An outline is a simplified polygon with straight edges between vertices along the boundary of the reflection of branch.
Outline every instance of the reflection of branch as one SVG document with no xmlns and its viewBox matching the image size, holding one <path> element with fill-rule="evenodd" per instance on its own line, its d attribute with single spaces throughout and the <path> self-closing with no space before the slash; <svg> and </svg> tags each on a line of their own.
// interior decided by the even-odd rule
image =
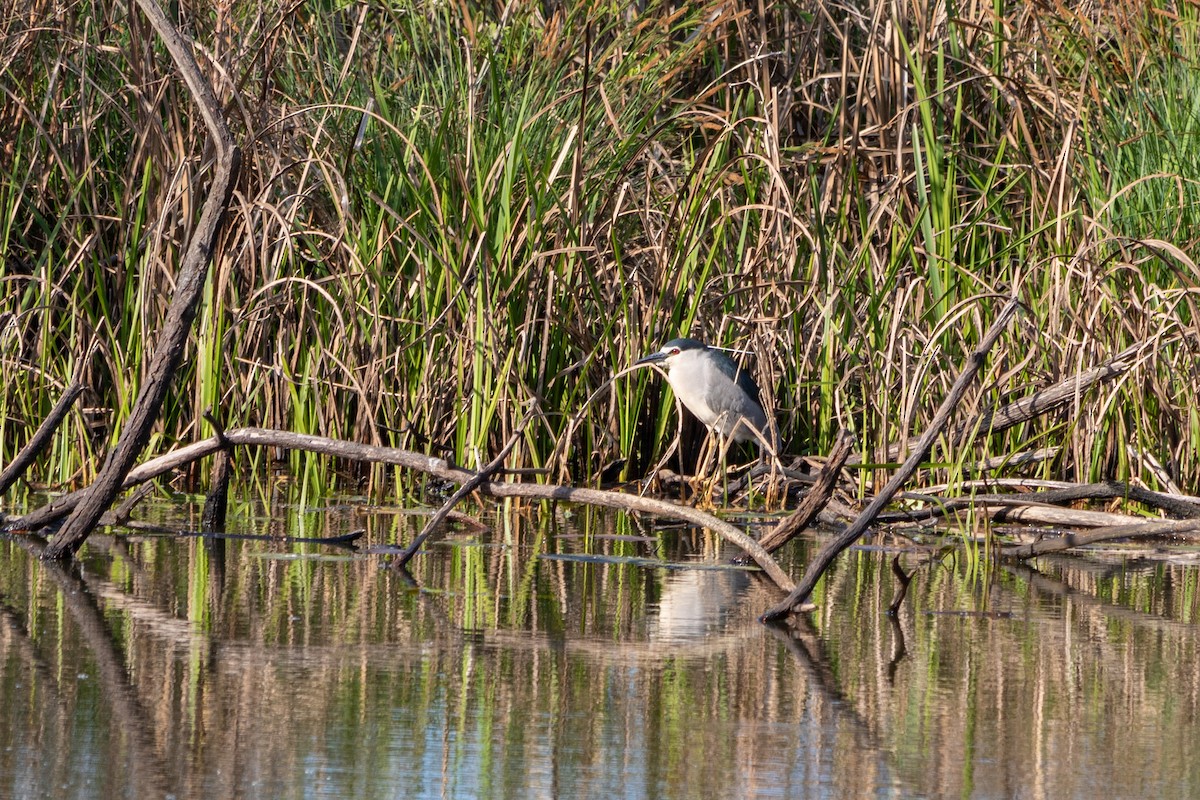
<svg viewBox="0 0 1200 800">
<path fill-rule="evenodd" d="M 156 746 L 150 722 L 153 718 L 142 705 L 130 680 L 127 666 L 90 588 L 78 571 L 50 560 L 42 560 L 41 573 L 51 577 L 59 587 L 59 596 L 73 618 L 89 648 L 97 667 L 104 697 L 109 701 L 117 727 L 129 740 L 131 751 L 130 760 L 139 796 L 164 796 L 169 793 L 164 774 L 157 768 L 164 760 Z M 36 557 L 42 549 L 26 537 L 17 537 L 17 541 Z"/>
<path fill-rule="evenodd" d="M 1157 631 L 1170 630 L 1194 632 L 1194 625 L 1182 622 L 1160 615 L 1135 610 L 1123 605 L 1107 602 L 1072 586 L 1065 582 L 1047 575 L 1026 564 L 1004 564 L 1003 568 L 1008 572 L 1026 581 L 1030 587 L 1045 594 L 1062 599 L 1069 598 L 1072 603 L 1095 608 L 1111 618 L 1126 620 L 1137 626 Z M 1079 569 L 1079 561 L 1071 561 L 1071 568 Z"/>
<path fill-rule="evenodd" d="M 775 623 L 764 626 L 795 658 L 808 675 L 816 689 L 829 700 L 831 708 L 843 710 L 855 728 L 866 738 L 869 748 L 883 754 L 884 750 L 865 719 L 860 715 L 853 703 L 846 698 L 823 650 L 820 638 L 807 616 L 798 615 L 789 620 L 790 627 Z"/>
<path fill-rule="evenodd" d="M 892 656 L 887 667 L 887 676 L 889 684 L 894 687 L 896 669 L 907 654 L 905 637 L 898 613 L 889 613 L 887 617 L 893 630 L 894 639 Z"/>
<path fill-rule="evenodd" d="M 11 607 L 4 602 L 0 602 L 0 618 L 10 630 L 12 635 L 11 641 L 15 642 L 18 649 L 28 661 L 32 671 L 36 673 L 43 684 L 49 689 L 56 689 L 59 685 L 56 671 L 42 658 L 35 647 L 27 624 L 18 610 Z M 43 697 L 41 701 L 43 705 L 48 701 Z M 55 693 L 60 695 L 57 699 L 61 699 L 61 693 Z"/>
<path fill-rule="evenodd" d="M 1185 533 L 1193 533 L 1200 530 L 1200 519 L 1185 519 L 1109 526 L 1095 529 L 1086 533 L 1070 533 L 1051 539 L 1046 539 L 1023 545 L 1017 545 L 1003 548 L 1001 554 L 1006 557 L 1024 559 L 1047 553 L 1063 551 L 1068 549 L 1109 540 L 1149 536 L 1175 535 Z"/>
<path fill-rule="evenodd" d="M 891 569 L 899 583 L 899 587 L 888 608 L 888 616 L 893 619 L 897 616 L 899 609 L 905 598 L 908 588 L 912 578 L 915 573 L 905 573 L 899 561 L 900 557 L 898 553 L 894 557 L 891 563 Z"/>
</svg>

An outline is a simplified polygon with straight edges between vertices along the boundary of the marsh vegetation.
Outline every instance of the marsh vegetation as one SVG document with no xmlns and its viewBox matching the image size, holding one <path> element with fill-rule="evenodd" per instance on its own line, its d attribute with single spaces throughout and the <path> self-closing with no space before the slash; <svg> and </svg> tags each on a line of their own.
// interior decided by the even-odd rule
<svg viewBox="0 0 1200 800">
<path fill-rule="evenodd" d="M 652 345 L 684 333 L 745 351 L 776 414 L 787 454 L 825 453 L 840 426 L 856 432 L 863 463 L 878 464 L 888 445 L 922 432 L 964 357 L 1014 290 L 1025 310 L 996 346 L 968 411 L 995 406 L 1081 372 L 1133 346 L 1133 369 L 1078 396 L 1065 409 L 959 447 L 937 447 L 926 482 L 960 481 L 989 458 L 1001 475 L 1196 487 L 1200 472 L 1196 235 L 1197 11 L 1192 5 L 890 5 L 869 0 L 842 5 L 645 4 L 641 9 L 588 4 L 223 3 L 179 9 L 244 155 L 241 174 L 180 373 L 155 429 L 154 450 L 209 434 L 202 412 L 214 407 L 225 425 L 258 425 L 433 452 L 473 467 L 485 462 L 534 411 L 506 466 L 551 469 L 559 479 L 584 485 L 624 459 L 623 478 L 644 475 L 675 430 L 674 408 L 646 372 L 593 392 Z M 29 477 L 36 487 L 86 484 L 129 413 L 207 183 L 212 158 L 189 97 L 144 21 L 121 4 L 31 2 L 0 19 L 4 183 L 0 188 L 0 357 L 10 381 L 0 397 L 0 458 L 8 461 L 77 373 L 87 396 Z M 289 466 L 316 493 L 346 477 L 387 493 L 398 475 L 292 451 Z"/>
<path fill-rule="evenodd" d="M 181 285 L 203 293 L 153 425 L 139 479 L 190 490 L 207 484 L 202 454 L 221 466 L 232 445 L 252 499 L 234 494 L 230 526 L 165 512 L 167 538 L 131 523 L 90 540 L 72 568 L 33 558 L 38 537 L 0 533 L 0 692 L 16 733 L 0 752 L 13 791 L 243 793 L 246 788 L 394 796 L 397 787 L 471 796 L 567 791 L 662 796 L 708 793 L 1008 793 L 1027 780 L 1048 796 L 1193 785 L 1197 577 L 1186 545 L 1167 555 L 1126 549 L 1057 562 L 1048 550 L 1148 532 L 1167 536 L 1200 530 L 1200 339 L 1196 314 L 1200 12 L 1195 5 L 828 3 L 573 4 L 344 2 L 179 4 L 172 9 L 241 154 L 232 171 L 145 0 L 123 4 L 38 0 L 0 12 L 0 365 L 0 493 L 10 525 L 79 501 L 143 409 Z M 775 584 L 730 563 L 729 543 L 791 494 L 753 491 L 737 518 L 594 486 L 653 476 L 677 427 L 675 406 L 647 369 L 612 379 L 663 341 L 688 335 L 739 351 L 775 417 L 790 482 L 806 478 L 803 457 L 855 448 L 819 481 L 857 521 L 831 543 L 849 547 L 870 522 L 901 522 L 842 559 L 814 532 L 761 559 L 788 522 L 743 546 Z M 472 492 L 513 499 L 468 507 L 484 524 L 417 551 L 412 501 L 455 503 Z M 756 621 L 803 562 L 820 608 L 784 629 Z M 237 175 L 209 267 L 189 274 L 206 206 L 223 175 Z M 699 525 L 664 529 L 638 515 L 605 516 L 558 501 L 590 496 Z M 56 403 L 83 392 L 29 470 L 13 469 Z M 1099 531 L 1043 541 L 1026 526 L 1083 525 Z M 923 568 L 899 615 L 895 577 Z M 379 567 L 406 547 L 412 571 Z M 1096 506 L 1056 517 L 1050 502 Z M 338 489 L 354 497 L 314 511 Z"/>
</svg>

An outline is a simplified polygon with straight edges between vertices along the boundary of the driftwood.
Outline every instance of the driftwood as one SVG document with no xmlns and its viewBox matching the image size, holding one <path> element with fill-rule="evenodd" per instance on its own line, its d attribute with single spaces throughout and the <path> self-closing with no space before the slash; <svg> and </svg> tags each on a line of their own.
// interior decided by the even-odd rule
<svg viewBox="0 0 1200 800">
<path fill-rule="evenodd" d="M 966 365 L 932 419 L 929 427 L 920 438 L 908 459 L 856 520 L 842 533 L 820 551 L 809 565 L 801 581 L 785 600 L 764 613 L 761 618 L 764 622 L 779 619 L 802 607 L 818 581 L 837 556 L 861 536 L 870 526 L 878 515 L 927 458 L 935 440 L 942 432 L 951 415 L 982 366 L 986 355 L 1020 308 L 1018 299 L 1014 296 L 1001 311 L 975 350 L 970 354 Z"/>
<path fill-rule="evenodd" d="M 401 466 L 461 485 L 474 479 L 477 473 L 452 466 L 446 460 L 396 448 L 361 444 L 276 430 L 246 427 L 233 429 L 152 460 L 129 472 L 123 485 L 127 487 L 142 483 L 200 458 L 213 454 L 224 446 L 264 446 L 315 452 L 335 457 Z M 793 581 L 755 540 L 733 525 L 703 511 L 657 499 L 615 492 L 547 484 L 530 484 L 483 481 L 478 486 L 479 493 L 494 497 L 518 497 L 536 500 L 558 500 L 654 514 L 679 519 L 710 529 L 735 546 L 745 551 L 780 589 L 791 592 Z M 85 489 L 61 497 L 24 517 L 7 522 L 6 530 L 34 530 L 68 514 L 88 495 Z"/>
<path fill-rule="evenodd" d="M 1000 551 L 1003 556 L 1016 559 L 1026 559 L 1040 555 L 1112 540 L 1130 538 L 1138 536 L 1162 536 L 1200 533 L 1200 520 L 1194 519 L 1185 520 L 1164 520 L 1104 527 L 1083 533 L 1070 533 L 1061 536 L 1032 543 L 1005 547 Z"/>
<path fill-rule="evenodd" d="M 181 263 L 172 300 L 152 355 L 146 378 L 116 444 L 87 493 L 42 555 L 49 559 L 65 559 L 74 554 L 110 506 L 146 445 L 180 360 L 201 298 L 212 253 L 239 172 L 240 156 L 222 116 L 221 108 L 210 85 L 199 69 L 187 43 L 154 0 L 136 1 L 173 58 L 204 119 L 215 154 L 213 180 L 196 229 Z"/>
<path fill-rule="evenodd" d="M 818 479 L 810 489 L 795 511 L 790 514 L 762 536 L 758 542 L 769 553 L 773 553 L 807 528 L 828 503 L 832 496 L 839 475 L 851 452 L 854 437 L 843 429 L 838 435 Z M 745 561 L 743 555 L 734 560 L 740 563 Z"/>
<path fill-rule="evenodd" d="M 878 522 L 922 521 L 944 516 L 965 508 L 976 508 L 1001 505 L 1059 504 L 1081 500 L 1123 499 L 1161 510 L 1177 517 L 1188 518 L 1200 518 L 1200 499 L 1167 494 L 1112 480 L 1086 484 L 1076 484 L 1040 491 L 1005 494 L 982 494 L 951 498 L 941 498 L 927 494 L 905 494 L 906 498 L 923 500 L 931 504 L 926 509 L 890 512 L 878 516 Z"/>
<path fill-rule="evenodd" d="M 989 519 L 995 523 L 1019 523 L 1029 525 L 1046 525 L 1060 527 L 1073 527 L 1094 528 L 1130 524 L 1134 525 L 1155 521 L 1149 518 L 1111 512 L 1046 505 L 1029 504 L 1015 497 L 1006 502 L 1002 500 L 990 500 L 974 509 L 978 515 Z"/>
</svg>

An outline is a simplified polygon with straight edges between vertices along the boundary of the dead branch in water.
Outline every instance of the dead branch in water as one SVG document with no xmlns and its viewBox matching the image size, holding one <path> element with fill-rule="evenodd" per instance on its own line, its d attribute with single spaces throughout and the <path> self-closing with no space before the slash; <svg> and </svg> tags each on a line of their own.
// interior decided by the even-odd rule
<svg viewBox="0 0 1200 800">
<path fill-rule="evenodd" d="M 26 444 L 0 474 L 0 494 L 4 493 L 15 483 L 49 443 L 53 435 L 84 388 L 81 383 L 75 382 L 66 389 L 49 414 Z"/>
<path fill-rule="evenodd" d="M 96 479 L 42 555 L 48 559 L 64 559 L 72 556 L 91 532 L 113 501 L 148 441 L 154 424 L 180 361 L 202 294 L 213 251 L 239 172 L 240 154 L 224 121 L 220 105 L 211 86 L 198 67 L 189 45 L 154 0 L 136 1 L 173 58 L 204 119 L 215 154 L 213 179 L 198 224 L 182 261 L 170 307 L 154 348 L 146 378 L 114 448 L 109 454 Z"/>
<path fill-rule="evenodd" d="M 853 441 L 853 436 L 843 429 L 838 435 L 818 479 L 810 489 L 795 511 L 790 514 L 762 536 L 759 542 L 768 553 L 773 553 L 808 527 L 827 504 L 832 496 L 839 475 L 851 452 Z M 744 561 L 744 557 L 739 557 L 734 561 L 740 563 Z"/>
<path fill-rule="evenodd" d="M 1164 536 L 1200 532 L 1200 520 L 1194 519 L 1184 520 L 1164 520 L 1111 526 L 1100 528 L 1084 533 L 1071 533 L 1050 539 L 1046 539 L 1028 544 L 1018 545 L 1003 548 L 1000 553 L 1005 557 L 1017 559 L 1025 559 L 1040 555 L 1112 540 L 1146 536 Z"/>
<path fill-rule="evenodd" d="M 396 448 L 370 445 L 269 429 L 247 427 L 225 431 L 222 437 L 212 437 L 147 462 L 128 473 L 124 486 L 128 487 L 146 481 L 215 452 L 225 446 L 262 446 L 307 451 L 345 459 L 389 464 L 410 469 L 461 485 L 473 480 L 478 473 L 452 466 L 446 460 Z M 491 497 L 517 497 L 535 500 L 565 501 L 647 513 L 678 519 L 710 529 L 735 546 L 745 551 L 780 589 L 790 592 L 794 585 L 791 579 L 759 543 L 735 526 L 701 510 L 651 498 L 615 492 L 558 485 L 482 481 L 477 488 L 480 493 Z M 66 515 L 86 497 L 89 490 L 85 489 L 61 497 L 24 517 L 8 522 L 6 530 L 34 530 Z"/>
<path fill-rule="evenodd" d="M 982 494 L 945 498 L 923 493 L 903 495 L 908 499 L 923 500 L 929 504 L 926 508 L 890 512 L 879 515 L 877 522 L 915 522 L 943 517 L 966 508 L 977 510 L 986 507 L 1012 506 L 1055 505 L 1081 500 L 1125 500 L 1158 509 L 1179 518 L 1200 518 L 1200 499 L 1158 492 L 1119 481 L 1112 480 L 1086 484 L 1075 484 L 1049 490 L 1003 494 Z"/>
<path fill-rule="evenodd" d="M 233 457 L 229 447 L 223 447 L 214 455 L 210 478 L 210 487 L 207 494 L 202 515 L 201 529 L 206 533 L 220 533 L 224 531 L 228 500 L 228 490 L 233 471 Z M 203 416 L 212 426 L 219 441 L 224 441 L 224 429 L 210 409 L 205 412 Z"/>
<path fill-rule="evenodd" d="M 761 618 L 764 622 L 778 619 L 789 614 L 805 602 L 820 578 L 838 555 L 862 535 L 928 456 L 937 437 L 941 435 L 950 417 L 983 365 L 985 356 L 1015 315 L 1020 305 L 1018 298 L 1014 295 L 1001 311 L 977 347 L 969 356 L 966 365 L 932 419 L 929 427 L 920 438 L 909 457 L 892 478 L 854 522 L 841 534 L 821 550 L 809 565 L 801 581 L 784 601 L 765 612 Z"/>
</svg>

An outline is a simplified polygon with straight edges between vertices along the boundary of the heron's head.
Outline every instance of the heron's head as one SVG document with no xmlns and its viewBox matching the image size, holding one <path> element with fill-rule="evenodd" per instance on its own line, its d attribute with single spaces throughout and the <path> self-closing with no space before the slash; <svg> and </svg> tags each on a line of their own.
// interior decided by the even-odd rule
<svg viewBox="0 0 1200 800">
<path fill-rule="evenodd" d="M 694 354 L 698 351 L 704 351 L 709 348 L 702 342 L 694 339 L 684 338 L 678 338 L 666 342 L 660 350 L 654 353 L 644 356 L 636 361 L 635 364 L 655 364 L 669 371 L 673 363 L 679 363 L 679 359 L 689 353 Z"/>
</svg>

